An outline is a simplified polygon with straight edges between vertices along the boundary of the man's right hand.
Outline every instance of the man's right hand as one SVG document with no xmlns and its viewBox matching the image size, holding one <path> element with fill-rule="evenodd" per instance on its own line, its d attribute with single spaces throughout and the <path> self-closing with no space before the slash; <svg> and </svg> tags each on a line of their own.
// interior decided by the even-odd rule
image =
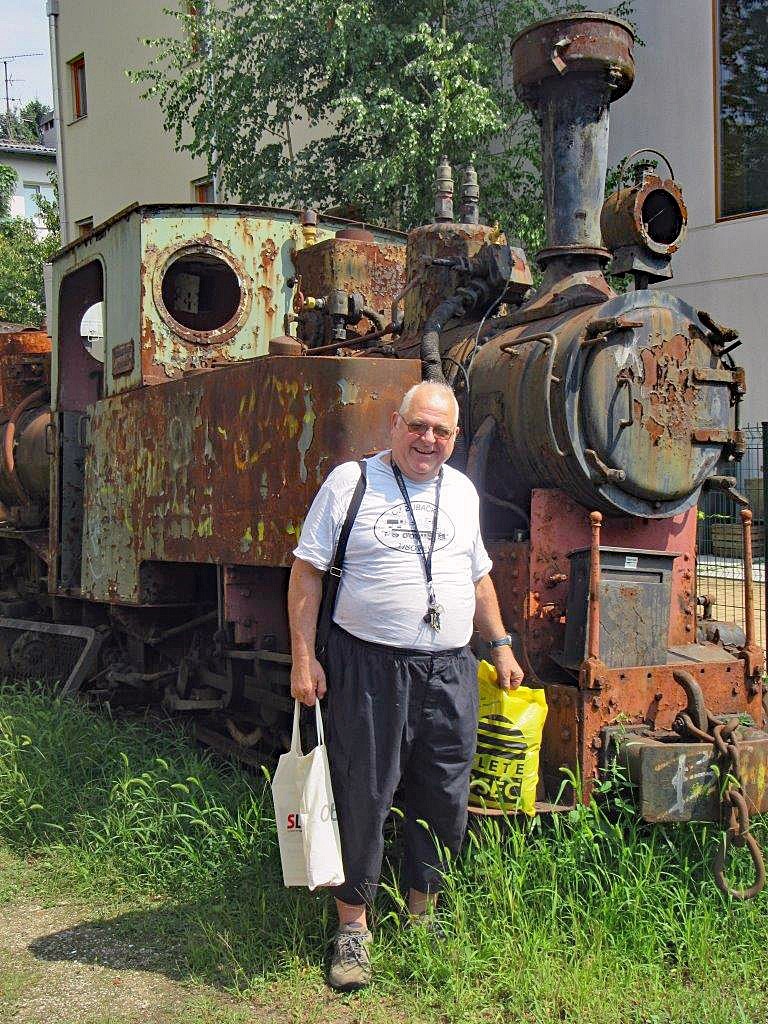
<svg viewBox="0 0 768 1024">
<path fill-rule="evenodd" d="M 325 696 L 327 688 L 324 670 L 316 659 L 312 658 L 300 664 L 294 663 L 291 672 L 291 695 L 307 707 L 313 707 L 317 699 L 321 699 Z"/>
</svg>

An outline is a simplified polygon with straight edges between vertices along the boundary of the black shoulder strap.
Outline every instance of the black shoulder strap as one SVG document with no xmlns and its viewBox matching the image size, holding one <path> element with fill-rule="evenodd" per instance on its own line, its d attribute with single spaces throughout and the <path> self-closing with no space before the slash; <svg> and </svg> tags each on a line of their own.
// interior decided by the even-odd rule
<svg viewBox="0 0 768 1024">
<path fill-rule="evenodd" d="M 322 661 L 329 638 L 338 591 L 340 584 L 348 540 L 366 489 L 367 479 L 367 466 L 365 460 L 359 460 L 360 476 L 354 490 L 336 546 L 332 561 L 323 579 L 323 589 L 316 630 L 316 652 L 318 657 Z"/>
<path fill-rule="evenodd" d="M 340 533 L 332 561 L 328 571 L 336 580 L 340 578 L 345 558 L 347 545 L 351 530 L 360 507 L 366 489 L 367 479 L 367 468 L 365 460 L 359 460 L 360 474 L 348 508 L 346 517 Z"/>
</svg>

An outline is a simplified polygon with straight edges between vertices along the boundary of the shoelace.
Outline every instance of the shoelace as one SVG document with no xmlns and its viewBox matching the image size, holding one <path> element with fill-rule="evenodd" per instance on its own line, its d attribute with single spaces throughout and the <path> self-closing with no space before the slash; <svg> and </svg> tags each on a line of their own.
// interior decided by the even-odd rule
<svg viewBox="0 0 768 1024">
<path fill-rule="evenodd" d="M 339 958 L 343 965 L 356 964 L 363 966 L 366 964 L 367 960 L 363 939 L 365 933 L 347 932 L 340 934 L 338 942 L 338 952 Z"/>
</svg>

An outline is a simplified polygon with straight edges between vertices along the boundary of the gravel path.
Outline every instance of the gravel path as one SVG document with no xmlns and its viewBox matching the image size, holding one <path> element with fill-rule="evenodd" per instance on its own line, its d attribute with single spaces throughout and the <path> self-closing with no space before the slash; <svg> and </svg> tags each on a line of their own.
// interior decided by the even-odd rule
<svg viewBox="0 0 768 1024">
<path fill-rule="evenodd" d="M 0 1024 L 319 1024 L 404 1024 L 404 1015 L 385 1000 L 374 998 L 361 1005 L 357 999 L 334 995 L 316 976 L 294 977 L 294 984 L 269 986 L 256 1002 L 234 998 L 222 990 L 190 980 L 183 966 L 183 955 L 165 938 L 132 937 L 111 910 L 100 913 L 70 903 L 50 904 L 15 901 L 0 906 Z M 415 1018 L 405 1015 L 410 1024 L 418 1024 Z"/>
<path fill-rule="evenodd" d="M 200 987 L 192 994 L 189 986 L 174 978 L 174 949 L 131 944 L 91 913 L 71 905 L 47 906 L 28 904 L 15 904 L 0 907 L 0 1020 L 22 1024 L 36 1022 L 103 1021 L 162 1023 L 176 1019 L 189 1002 L 206 994 Z"/>
</svg>

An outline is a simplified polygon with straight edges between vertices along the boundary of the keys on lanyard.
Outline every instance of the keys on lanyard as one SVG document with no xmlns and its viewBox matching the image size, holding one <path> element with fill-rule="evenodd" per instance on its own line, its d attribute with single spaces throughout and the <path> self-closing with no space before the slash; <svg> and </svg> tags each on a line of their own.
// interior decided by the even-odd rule
<svg viewBox="0 0 768 1024">
<path fill-rule="evenodd" d="M 444 609 L 437 601 L 432 581 L 431 564 L 436 539 L 439 510 L 440 491 L 443 477 L 443 470 L 441 466 L 437 479 L 435 491 L 435 502 L 429 552 L 425 552 L 408 491 L 401 471 L 393 459 L 391 463 L 393 473 L 405 503 L 415 542 L 424 570 L 427 585 L 428 607 L 423 619 L 435 633 L 441 630 L 441 619 Z"/>
<path fill-rule="evenodd" d="M 441 628 L 441 617 L 444 610 L 442 606 L 437 603 L 434 590 L 430 584 L 428 590 L 428 608 L 426 613 L 423 618 L 423 621 L 428 624 L 433 631 L 439 632 Z"/>
</svg>

